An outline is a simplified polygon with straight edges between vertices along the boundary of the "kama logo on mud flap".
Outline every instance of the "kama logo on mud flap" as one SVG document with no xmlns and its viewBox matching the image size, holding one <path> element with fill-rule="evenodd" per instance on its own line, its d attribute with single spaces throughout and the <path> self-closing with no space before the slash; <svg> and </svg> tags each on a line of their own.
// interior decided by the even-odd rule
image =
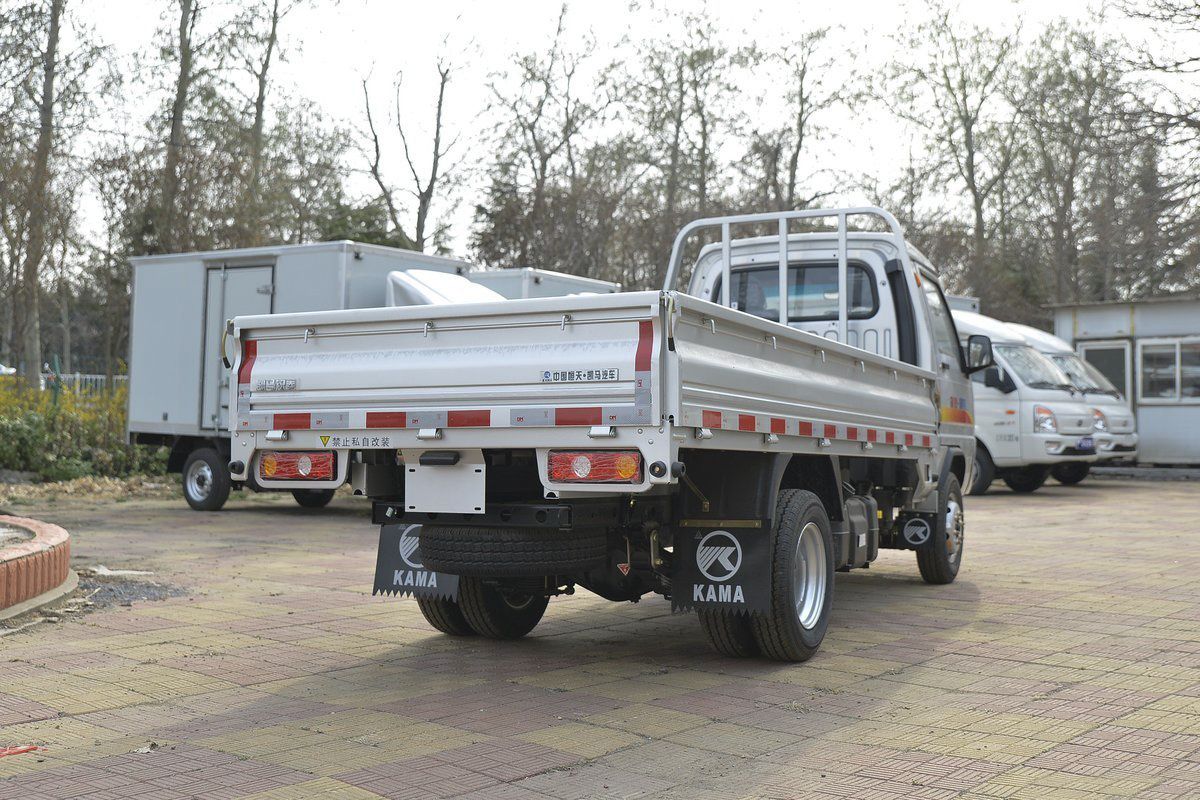
<svg viewBox="0 0 1200 800">
<path fill-rule="evenodd" d="M 736 574 L 742 563 L 742 551 L 739 541 L 728 532 L 717 530 L 709 533 L 701 539 L 696 552 L 696 562 L 701 574 L 713 582 L 725 582 Z"/>
<path fill-rule="evenodd" d="M 903 530 L 903 535 L 906 541 L 913 547 L 918 547 L 926 543 L 929 539 L 931 535 L 931 529 L 929 523 L 925 519 L 918 517 L 912 517 L 905 524 Z"/>
<path fill-rule="evenodd" d="M 421 570 L 424 566 L 418 554 L 419 540 L 417 532 L 421 525 L 409 525 L 401 534 L 399 541 L 399 552 L 402 560 L 412 569 Z"/>
</svg>

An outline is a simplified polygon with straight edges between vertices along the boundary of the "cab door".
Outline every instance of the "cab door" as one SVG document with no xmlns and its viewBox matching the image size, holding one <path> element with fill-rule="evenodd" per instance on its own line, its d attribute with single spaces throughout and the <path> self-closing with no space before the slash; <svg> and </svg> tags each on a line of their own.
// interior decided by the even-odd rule
<svg viewBox="0 0 1200 800">
<path fill-rule="evenodd" d="M 938 375 L 934 396 L 938 407 L 941 437 L 947 444 L 960 448 L 970 464 L 975 450 L 974 416 L 971 381 L 966 373 L 958 337 L 949 308 L 934 276 L 923 271 L 920 282 L 925 297 L 935 348 L 934 358 Z"/>
</svg>

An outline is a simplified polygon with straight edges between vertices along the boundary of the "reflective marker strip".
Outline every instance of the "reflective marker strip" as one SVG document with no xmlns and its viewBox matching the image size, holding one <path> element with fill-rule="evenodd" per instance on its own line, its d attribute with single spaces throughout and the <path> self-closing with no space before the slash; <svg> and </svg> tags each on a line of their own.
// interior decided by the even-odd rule
<svg viewBox="0 0 1200 800">
<path fill-rule="evenodd" d="M 272 415 L 272 428 L 278 430 L 305 430 L 312 428 L 310 413 L 276 413 Z"/>
<path fill-rule="evenodd" d="M 367 428 L 386 428 L 403 429 L 407 427 L 407 412 L 367 412 L 365 424 Z"/>
<path fill-rule="evenodd" d="M 484 410 L 447 411 L 447 427 L 490 427 L 491 423 L 491 411 Z"/>
<path fill-rule="evenodd" d="M 644 372 L 650 370 L 653 350 L 653 322 L 649 320 L 641 320 L 639 324 L 639 335 L 638 344 L 635 356 L 635 372 Z"/>
<path fill-rule="evenodd" d="M 603 424 L 603 411 L 601 407 L 585 407 L 581 408 L 554 408 L 554 426 L 577 426 L 581 425 L 594 426 Z"/>
<path fill-rule="evenodd" d="M 747 432 L 769 432 L 778 435 L 788 435 L 865 443 L 905 444 L 909 446 L 932 447 L 934 438 L 929 435 L 864 427 L 794 419 L 702 409 L 699 414 L 701 425 L 695 426 L 695 411 L 685 413 L 683 425 L 703 428 Z"/>
</svg>

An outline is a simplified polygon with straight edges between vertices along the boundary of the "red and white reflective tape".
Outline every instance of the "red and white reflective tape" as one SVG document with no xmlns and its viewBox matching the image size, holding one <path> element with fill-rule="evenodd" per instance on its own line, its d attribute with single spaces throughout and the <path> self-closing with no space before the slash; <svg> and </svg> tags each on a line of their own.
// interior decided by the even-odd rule
<svg viewBox="0 0 1200 800">
<path fill-rule="evenodd" d="M 864 443 L 900 445 L 930 448 L 933 444 L 933 437 L 928 434 L 866 426 L 858 426 L 803 419 L 750 414 L 703 409 L 698 414 L 692 410 L 684 413 L 683 426 L 766 434 L 785 435 Z"/>
</svg>

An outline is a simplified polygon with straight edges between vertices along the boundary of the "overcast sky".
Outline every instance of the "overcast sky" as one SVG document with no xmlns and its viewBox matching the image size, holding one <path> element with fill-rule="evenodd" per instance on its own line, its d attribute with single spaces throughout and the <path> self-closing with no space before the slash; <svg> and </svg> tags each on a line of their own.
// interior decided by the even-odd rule
<svg viewBox="0 0 1200 800">
<path fill-rule="evenodd" d="M 448 94 L 447 128 L 468 135 L 486 122 L 479 116 L 489 101 L 488 77 L 510 65 L 513 54 L 546 48 L 554 35 L 560 4 L 557 0 L 443 0 L 415 3 L 384 0 L 343 0 L 338 4 L 314 0 L 311 7 L 298 9 L 286 18 L 282 31 L 284 60 L 272 70 L 277 88 L 313 99 L 334 120 L 362 126 L 361 80 L 369 75 L 378 113 L 391 105 L 390 86 L 398 73 L 404 73 L 404 98 L 415 117 L 408 121 L 418 139 L 432 117 L 437 58 L 447 57 L 456 69 Z M 893 51 L 888 34 L 914 26 L 930 12 L 927 3 L 884 0 L 762 2 L 758 0 L 695 2 L 659 0 L 630 11 L 625 2 L 568 2 L 567 46 L 594 35 L 601 53 L 615 49 L 623 36 L 638 40 L 653 35 L 662 8 L 702 11 L 715 19 L 731 47 L 754 42 L 766 49 L 778 47 L 817 27 L 836 26 L 844 29 L 835 39 L 847 48 L 847 63 L 878 64 Z M 123 60 L 139 53 L 152 58 L 156 30 L 164 25 L 160 4 L 134 0 L 79 3 L 78 12 Z M 988 27 L 1011 28 L 1019 18 L 1030 31 L 1057 17 L 1080 19 L 1096 8 L 1106 12 L 1115 24 L 1128 25 L 1102 3 L 1083 0 L 969 0 L 960 5 L 957 17 Z M 840 162 L 855 152 L 859 167 L 884 169 L 895 153 L 881 153 L 879 142 L 852 142 L 844 136 L 842 153 L 832 145 L 825 157 Z M 481 187 L 469 185 L 462 194 L 462 210 L 455 216 L 453 242 L 459 254 L 464 252 L 469 213 Z M 397 183 L 404 177 L 398 141 L 392 141 L 383 157 Z M 139 129 L 145 113 L 135 111 L 126 125 Z"/>
</svg>

